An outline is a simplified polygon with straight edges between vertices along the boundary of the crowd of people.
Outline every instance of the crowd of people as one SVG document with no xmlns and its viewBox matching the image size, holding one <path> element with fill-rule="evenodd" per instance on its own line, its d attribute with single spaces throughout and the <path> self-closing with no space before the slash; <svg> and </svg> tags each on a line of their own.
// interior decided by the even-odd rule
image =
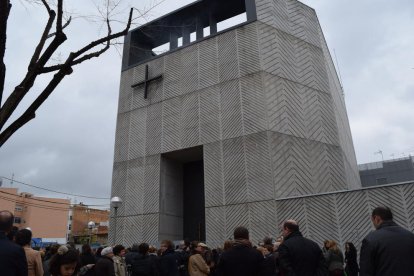
<svg viewBox="0 0 414 276">
<path fill-rule="evenodd" d="M 257 245 L 253 245 L 249 239 L 249 230 L 241 226 L 236 228 L 232 239 L 224 242 L 221 248 L 210 249 L 205 243 L 197 241 L 184 241 L 176 246 L 169 240 L 163 240 L 158 249 L 146 243 L 135 244 L 130 248 L 126 248 L 122 245 L 110 246 L 93 250 L 86 244 L 82 246 L 81 252 L 68 245 L 53 245 L 45 252 L 37 251 L 31 248 L 32 232 L 26 228 L 12 234 L 13 214 L 7 211 L 0 211 L 0 274 L 10 276 L 41 276 L 45 275 L 60 276 L 85 275 L 90 276 L 195 276 L 263 276 L 344 276 L 382 276 L 389 275 L 414 276 L 414 234 L 393 222 L 392 211 L 386 207 L 378 207 L 373 210 L 371 219 L 376 230 L 367 235 L 362 243 L 360 261 L 358 265 L 357 250 L 352 242 L 346 242 L 343 252 L 335 240 L 326 240 L 321 247 L 313 241 L 302 236 L 298 223 L 293 220 L 286 220 L 282 227 L 282 235 L 275 240 L 267 237 Z"/>
</svg>

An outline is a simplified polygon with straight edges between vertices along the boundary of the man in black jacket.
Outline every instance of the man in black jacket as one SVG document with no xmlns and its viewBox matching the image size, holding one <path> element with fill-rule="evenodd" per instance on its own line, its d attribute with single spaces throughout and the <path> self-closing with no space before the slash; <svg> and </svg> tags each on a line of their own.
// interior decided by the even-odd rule
<svg viewBox="0 0 414 276">
<path fill-rule="evenodd" d="M 138 247 L 138 254 L 133 256 L 131 263 L 131 267 L 132 271 L 131 275 L 134 276 L 158 276 L 157 259 L 157 257 L 148 255 L 149 247 L 150 246 L 146 243 L 141 243 Z"/>
<path fill-rule="evenodd" d="M 373 224 L 376 230 L 367 235 L 362 243 L 360 259 L 360 276 L 376 276 L 399 275 L 410 276 L 414 275 L 414 234 L 407 230 L 397 225 L 393 220 L 393 216 L 391 210 L 387 207 L 378 207 L 373 210 L 371 218 Z"/>
<path fill-rule="evenodd" d="M 251 242 L 249 240 L 249 233 L 247 228 L 239 226 L 234 231 L 234 239 L 233 246 L 227 251 L 222 254 L 218 262 L 217 269 L 217 275 L 224 276 L 252 276 L 259 275 L 260 266 L 264 259 L 263 255 L 256 249 L 252 248 Z"/>
<path fill-rule="evenodd" d="M 125 261 L 127 265 L 128 266 L 132 264 L 133 259 L 140 255 L 139 252 L 139 245 L 137 244 L 133 244 L 130 250 L 125 256 Z"/>
<path fill-rule="evenodd" d="M 161 243 L 160 248 L 161 252 L 161 256 L 158 260 L 159 274 L 161 276 L 179 276 L 179 272 L 180 258 L 178 254 L 174 251 L 174 245 L 172 241 L 168 240 L 163 240 Z"/>
<path fill-rule="evenodd" d="M 11 231 L 14 220 L 14 217 L 12 213 L 8 211 L 0 211 L 0 266 L 1 270 L 0 274 L 10 276 L 28 276 L 28 269 L 26 257 L 25 253 L 23 248 L 14 243 L 7 238 L 7 234 Z"/>
<path fill-rule="evenodd" d="M 314 242 L 306 238 L 304 238 L 299 230 L 299 225 L 293 220 L 287 220 L 283 226 L 283 232 L 284 240 L 278 249 L 279 257 L 280 271 L 287 276 L 304 276 L 327 275 L 329 274 L 322 252 L 318 245 Z"/>
</svg>

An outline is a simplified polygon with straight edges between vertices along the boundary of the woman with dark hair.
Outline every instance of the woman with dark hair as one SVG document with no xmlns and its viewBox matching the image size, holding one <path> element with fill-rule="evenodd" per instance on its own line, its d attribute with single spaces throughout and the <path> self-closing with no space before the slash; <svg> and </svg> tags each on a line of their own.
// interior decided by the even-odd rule
<svg viewBox="0 0 414 276">
<path fill-rule="evenodd" d="M 76 250 L 70 249 L 63 245 L 59 247 L 57 254 L 54 255 L 50 261 L 49 270 L 52 276 L 72 276 L 77 274 L 80 268 L 80 262 L 78 254 Z"/>
<path fill-rule="evenodd" d="M 357 261 L 357 251 L 353 243 L 351 242 L 346 242 L 345 245 L 345 263 L 346 261 L 345 272 L 346 272 L 348 276 L 358 276 L 359 274 L 359 267 Z"/>
<path fill-rule="evenodd" d="M 260 273 L 258 273 L 262 276 L 274 276 L 278 275 L 277 258 L 277 254 L 273 250 L 273 245 L 271 244 L 265 243 L 262 250 L 260 250 L 264 257 L 264 260 L 261 262 L 260 267 Z"/>
<path fill-rule="evenodd" d="M 114 256 L 113 257 L 115 273 L 116 276 L 126 276 L 126 264 L 124 258 L 124 257 L 126 253 L 125 247 L 121 245 L 115 245 L 117 246 L 113 247 L 113 252 Z"/>
<path fill-rule="evenodd" d="M 232 248 L 233 244 L 233 241 L 231 240 L 226 240 L 224 243 L 223 247 L 223 251 L 227 251 Z"/>
<path fill-rule="evenodd" d="M 101 255 L 101 253 L 104 248 L 103 247 L 99 247 L 96 251 L 95 256 L 95 260 L 96 262 L 99 258 L 103 257 Z"/>
<path fill-rule="evenodd" d="M 43 270 L 43 266 L 40 252 L 32 249 L 31 246 L 32 233 L 30 230 L 26 229 L 22 229 L 17 232 L 15 236 L 15 241 L 18 245 L 22 246 L 25 252 L 27 262 L 28 266 L 28 276 L 43 276 L 44 271 Z"/>
<path fill-rule="evenodd" d="M 337 245 L 336 241 L 330 240 L 327 244 L 327 248 L 328 250 L 325 256 L 328 265 L 329 275 L 332 276 L 343 276 L 344 274 L 344 257 L 342 252 Z"/>
</svg>

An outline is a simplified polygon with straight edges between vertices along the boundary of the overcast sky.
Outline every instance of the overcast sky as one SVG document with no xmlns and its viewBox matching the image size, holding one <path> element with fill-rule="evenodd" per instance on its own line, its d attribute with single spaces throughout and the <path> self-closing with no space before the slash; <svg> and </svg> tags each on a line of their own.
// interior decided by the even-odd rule
<svg viewBox="0 0 414 276">
<path fill-rule="evenodd" d="M 348 112 L 358 163 L 363 163 L 382 160 L 376 152 L 382 149 L 384 160 L 414 154 L 414 40 L 413 32 L 414 20 L 414 0 L 362 0 L 358 1 L 340 0 L 303 0 L 316 10 L 331 52 L 337 56 L 344 88 Z M 0 176 L 11 177 L 13 173 L 16 180 L 65 192 L 100 197 L 110 197 L 116 120 L 121 64 L 120 54 L 115 50 L 111 50 L 102 57 L 76 67 L 74 73 L 66 78 L 37 113 L 37 117 L 17 132 L 0 150 Z M 35 6 L 23 5 L 18 1 L 13 1 L 13 8 L 9 19 L 6 59 L 7 71 L 5 95 L 21 80 L 46 20 L 44 8 Z M 76 17 L 66 31 L 69 38 L 63 50 L 75 50 L 106 30 L 100 24 L 87 22 Z M 146 19 L 153 19 L 193 1 L 190 0 L 167 0 L 147 14 Z M 70 0 L 74 7 L 93 12 L 95 7 L 87 0 Z M 59 197 L 60 195 L 26 187 L 14 182 L 14 187 L 43 196 Z M 78 197 L 75 201 L 90 204 L 107 204 L 107 200 L 82 199 Z M 40 79 L 30 93 L 34 95 L 45 85 L 47 79 Z M 148 7 L 153 1 L 136 1 L 140 8 Z M 10 187 L 10 181 L 4 181 L 3 186 Z"/>
</svg>

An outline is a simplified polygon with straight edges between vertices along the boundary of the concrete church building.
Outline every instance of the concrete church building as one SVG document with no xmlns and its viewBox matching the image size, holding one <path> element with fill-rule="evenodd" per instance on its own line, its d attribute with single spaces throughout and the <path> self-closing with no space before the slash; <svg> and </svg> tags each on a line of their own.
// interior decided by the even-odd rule
<svg viewBox="0 0 414 276">
<path fill-rule="evenodd" d="M 314 10 L 295 0 L 201 0 L 129 32 L 125 40 L 116 135 L 112 195 L 121 197 L 124 202 L 118 210 L 116 221 L 116 242 L 129 246 L 143 241 L 155 244 L 164 239 L 179 240 L 186 238 L 205 241 L 211 246 L 218 246 L 231 236 L 235 227 L 241 225 L 248 226 L 254 243 L 268 235 L 278 236 L 280 223 L 285 219 L 294 218 L 298 220 L 305 235 L 319 241 L 326 238 L 335 239 L 341 243 L 351 239 L 356 244 L 371 229 L 369 213 L 382 189 L 362 190 L 341 86 Z M 383 187 L 386 197 L 381 200 L 384 205 L 392 199 L 399 207 L 406 227 L 414 227 L 414 214 L 413 186 Z M 114 216 L 111 220 L 110 241 L 114 234 Z M 236 25 L 226 29 L 231 19 L 238 20 Z M 158 52 L 164 47 L 168 47 L 166 52 Z"/>
</svg>

